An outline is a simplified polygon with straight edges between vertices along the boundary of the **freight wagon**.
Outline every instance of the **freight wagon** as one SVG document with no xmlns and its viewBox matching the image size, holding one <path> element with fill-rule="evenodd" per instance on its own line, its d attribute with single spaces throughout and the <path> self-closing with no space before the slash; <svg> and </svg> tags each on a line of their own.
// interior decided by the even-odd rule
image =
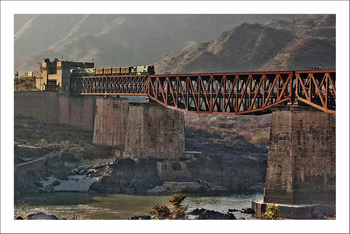
<svg viewBox="0 0 350 234">
<path fill-rule="evenodd" d="M 95 74 L 98 75 L 151 75 L 155 74 L 154 67 L 153 65 L 149 65 L 143 66 L 139 65 L 141 66 L 126 67 L 122 67 L 104 68 L 97 68 Z"/>
</svg>

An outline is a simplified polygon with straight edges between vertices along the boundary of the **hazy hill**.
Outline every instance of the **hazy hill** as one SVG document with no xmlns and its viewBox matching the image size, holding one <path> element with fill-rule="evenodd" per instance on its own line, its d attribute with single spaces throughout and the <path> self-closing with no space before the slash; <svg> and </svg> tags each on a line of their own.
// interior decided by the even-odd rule
<svg viewBox="0 0 350 234">
<path fill-rule="evenodd" d="M 331 69 L 335 69 L 335 15 L 316 15 L 316 16 L 288 21 L 278 20 L 275 19 L 265 24 L 253 24 L 245 23 L 223 33 L 215 39 L 206 43 L 202 43 L 195 48 L 191 49 L 177 51 L 154 64 L 158 73 L 168 72 L 175 73 L 200 72 L 219 72 L 242 71 L 277 70 L 309 69 L 309 67 L 314 67 L 320 65 L 324 68 Z"/>
<path fill-rule="evenodd" d="M 15 70 L 22 74 L 26 71 L 38 70 L 37 63 L 41 61 L 43 57 L 56 58 L 65 60 L 84 61 L 91 61 L 94 57 L 95 67 L 123 66 L 153 63 L 178 50 L 193 48 L 201 43 L 212 40 L 225 31 L 247 22 L 252 23 L 260 22 L 265 23 L 274 18 L 287 20 L 295 18 L 306 17 L 306 15 L 212 15 L 207 15 L 15 15 L 15 31 L 14 40 Z"/>
</svg>

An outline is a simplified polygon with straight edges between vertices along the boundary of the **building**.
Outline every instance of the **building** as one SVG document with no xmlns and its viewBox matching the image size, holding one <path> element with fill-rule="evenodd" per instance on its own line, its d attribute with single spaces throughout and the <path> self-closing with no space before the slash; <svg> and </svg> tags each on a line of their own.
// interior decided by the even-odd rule
<svg viewBox="0 0 350 234">
<path fill-rule="evenodd" d="M 84 62 L 60 61 L 56 58 L 51 62 L 49 58 L 44 58 L 41 63 L 40 72 L 37 73 L 41 75 L 36 76 L 36 87 L 41 90 L 51 91 L 52 90 L 57 90 L 61 93 L 65 94 L 69 94 L 70 80 L 72 74 L 77 70 L 90 70 L 94 68 L 94 63 Z M 79 73 L 82 74 L 84 73 Z"/>
</svg>

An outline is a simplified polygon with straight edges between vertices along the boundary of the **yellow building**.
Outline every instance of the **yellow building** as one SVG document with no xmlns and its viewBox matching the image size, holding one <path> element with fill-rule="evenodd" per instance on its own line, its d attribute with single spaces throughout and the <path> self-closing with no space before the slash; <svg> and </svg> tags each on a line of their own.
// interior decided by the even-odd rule
<svg viewBox="0 0 350 234">
<path fill-rule="evenodd" d="M 71 70 L 79 69 L 94 68 L 94 63 L 82 62 L 64 61 L 60 61 L 57 59 L 51 62 L 49 58 L 44 58 L 41 64 L 41 75 L 36 77 L 36 87 L 41 90 L 51 91 L 52 90 L 57 90 L 61 93 L 65 94 L 69 94 Z"/>
</svg>

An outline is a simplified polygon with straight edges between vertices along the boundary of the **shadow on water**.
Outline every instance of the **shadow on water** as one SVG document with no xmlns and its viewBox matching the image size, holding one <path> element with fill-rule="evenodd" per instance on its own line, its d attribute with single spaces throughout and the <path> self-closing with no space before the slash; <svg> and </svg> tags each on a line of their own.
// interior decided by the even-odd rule
<svg viewBox="0 0 350 234">
<path fill-rule="evenodd" d="M 58 205 L 62 206 L 67 205 L 67 206 L 79 204 L 87 204 L 97 202 L 97 200 L 94 200 L 93 196 L 91 194 L 85 193 L 59 192 L 61 193 L 28 193 L 24 194 L 16 195 L 14 201 L 16 205 L 22 205 L 39 206 L 54 205 Z"/>
</svg>

